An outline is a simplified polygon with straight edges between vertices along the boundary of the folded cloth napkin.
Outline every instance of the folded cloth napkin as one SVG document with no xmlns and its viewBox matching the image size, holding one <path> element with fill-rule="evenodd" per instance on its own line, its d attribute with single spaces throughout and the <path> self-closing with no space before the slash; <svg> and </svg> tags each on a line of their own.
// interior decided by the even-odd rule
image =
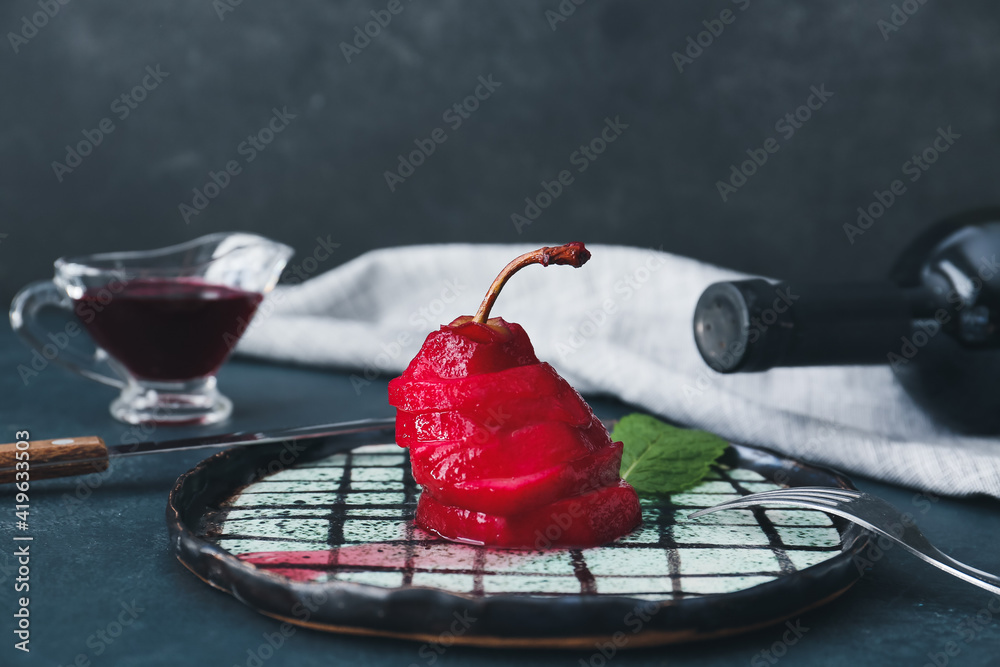
<svg viewBox="0 0 1000 667">
<path fill-rule="evenodd" d="M 580 392 L 608 394 L 684 425 L 712 431 L 732 441 L 763 446 L 802 460 L 943 495 L 986 494 L 1000 498 L 1000 441 L 960 436 L 933 422 L 909 398 L 887 367 L 828 367 L 775 369 L 765 373 L 722 375 L 711 370 L 703 363 L 693 340 L 691 320 L 695 303 L 705 287 L 714 282 L 747 276 L 660 251 L 629 247 L 594 245 L 590 262 L 578 270 L 562 266 L 525 268 L 506 285 L 491 313 L 524 325 L 540 359 L 550 362 Z M 239 353 L 279 361 L 348 369 L 357 392 L 378 391 L 372 381 L 381 374 L 399 374 L 417 352 L 427 333 L 458 316 L 473 314 L 497 272 L 511 259 L 538 246 L 457 244 L 402 247 L 373 251 L 299 285 L 278 288 L 266 299 L 238 348 Z"/>
</svg>

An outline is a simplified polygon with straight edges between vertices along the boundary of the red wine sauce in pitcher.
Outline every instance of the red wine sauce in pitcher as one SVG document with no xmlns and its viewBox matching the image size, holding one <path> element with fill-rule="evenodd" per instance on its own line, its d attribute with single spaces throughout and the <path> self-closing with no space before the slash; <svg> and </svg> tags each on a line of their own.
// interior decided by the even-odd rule
<svg viewBox="0 0 1000 667">
<path fill-rule="evenodd" d="M 76 302 L 75 312 L 96 343 L 121 363 L 137 378 L 158 381 L 183 381 L 209 376 L 219 368 L 246 327 L 263 298 L 261 294 L 193 280 L 137 279 L 126 283 L 115 292 L 111 286 L 87 290 Z"/>
</svg>

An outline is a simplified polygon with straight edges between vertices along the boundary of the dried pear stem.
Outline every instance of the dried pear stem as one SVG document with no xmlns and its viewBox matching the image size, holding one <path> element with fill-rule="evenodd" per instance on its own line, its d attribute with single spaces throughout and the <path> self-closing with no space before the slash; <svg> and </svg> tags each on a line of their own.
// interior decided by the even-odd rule
<svg viewBox="0 0 1000 667">
<path fill-rule="evenodd" d="M 531 264 L 540 264 L 545 267 L 551 264 L 567 264 L 579 269 L 592 256 L 582 242 L 573 242 L 556 247 L 543 247 L 537 250 L 526 253 L 516 258 L 506 265 L 493 282 L 472 321 L 481 324 L 486 323 L 491 309 L 502 288 L 511 276 L 519 270 Z"/>
</svg>

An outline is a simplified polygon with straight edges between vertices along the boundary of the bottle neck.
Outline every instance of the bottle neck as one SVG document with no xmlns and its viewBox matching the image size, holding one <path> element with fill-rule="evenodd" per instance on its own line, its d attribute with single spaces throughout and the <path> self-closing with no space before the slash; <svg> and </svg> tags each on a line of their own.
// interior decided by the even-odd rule
<svg viewBox="0 0 1000 667">
<path fill-rule="evenodd" d="M 700 353 L 711 368 L 724 373 L 762 371 L 781 366 L 888 364 L 890 352 L 899 348 L 901 339 L 909 335 L 915 323 L 925 319 L 933 328 L 942 326 L 939 318 L 944 305 L 924 287 L 902 288 L 886 283 L 796 286 L 781 282 L 774 284 L 760 279 L 712 284 L 703 294 L 695 309 L 694 334 Z"/>
</svg>

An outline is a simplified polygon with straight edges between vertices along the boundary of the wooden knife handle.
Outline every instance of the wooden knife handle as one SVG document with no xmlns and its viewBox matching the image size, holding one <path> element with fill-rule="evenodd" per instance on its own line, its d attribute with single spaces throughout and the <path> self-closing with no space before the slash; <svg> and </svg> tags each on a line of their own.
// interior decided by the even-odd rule
<svg viewBox="0 0 1000 667">
<path fill-rule="evenodd" d="M 18 480 L 17 473 L 27 471 L 29 480 L 65 477 L 104 471 L 109 463 L 107 447 L 101 438 L 94 436 L 27 441 L 0 445 L 0 484 L 26 480 L 24 474 Z"/>
</svg>

